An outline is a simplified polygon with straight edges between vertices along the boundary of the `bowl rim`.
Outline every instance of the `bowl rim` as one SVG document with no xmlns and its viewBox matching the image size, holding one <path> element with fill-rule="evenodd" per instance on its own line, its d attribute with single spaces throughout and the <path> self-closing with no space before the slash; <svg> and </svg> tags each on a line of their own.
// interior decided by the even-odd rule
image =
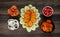
<svg viewBox="0 0 60 37">
<path fill-rule="evenodd" d="M 47 17 L 48 17 L 52 16 L 54 11 L 52 7 L 50 6 L 45 6 L 42 11 L 43 15 Z M 45 14 L 43 10 L 47 7 L 48 7 L 52 9 L 52 14 L 48 16 L 46 15 Z"/>
</svg>

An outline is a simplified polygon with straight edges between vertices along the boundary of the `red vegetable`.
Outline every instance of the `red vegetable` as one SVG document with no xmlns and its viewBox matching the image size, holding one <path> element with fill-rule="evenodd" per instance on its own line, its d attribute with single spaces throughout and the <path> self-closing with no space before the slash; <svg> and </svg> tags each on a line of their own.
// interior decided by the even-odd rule
<svg viewBox="0 0 60 37">
<path fill-rule="evenodd" d="M 43 14 L 46 16 L 51 16 L 53 14 L 53 10 L 52 7 L 48 6 L 47 6 L 43 8 Z"/>
<path fill-rule="evenodd" d="M 8 9 L 8 14 L 10 14 L 12 16 L 16 16 L 20 13 L 19 12 L 16 6 L 14 4 L 12 7 Z"/>
</svg>

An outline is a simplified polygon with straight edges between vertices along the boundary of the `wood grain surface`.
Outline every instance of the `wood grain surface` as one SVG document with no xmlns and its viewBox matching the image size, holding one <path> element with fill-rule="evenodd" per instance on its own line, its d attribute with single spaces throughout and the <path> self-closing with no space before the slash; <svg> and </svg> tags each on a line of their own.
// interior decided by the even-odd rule
<svg viewBox="0 0 60 37">
<path fill-rule="evenodd" d="M 60 37 L 60 0 L 0 0 L 0 37 Z M 33 31 L 29 33 L 25 30 L 27 29 L 23 29 L 21 25 L 21 23 L 19 29 L 12 31 L 8 30 L 7 26 L 9 25 L 7 23 L 8 19 L 12 18 L 11 16 L 7 14 L 8 7 L 9 9 L 12 5 L 16 5 L 17 6 L 19 10 L 25 6 L 25 5 L 29 5 L 27 4 L 31 4 L 36 7 L 39 11 L 40 14 L 41 12 L 41 16 L 39 16 L 43 19 L 39 22 L 39 25 L 41 25 L 40 22 L 41 22 L 45 19 L 51 19 L 53 22 L 55 26 L 55 28 L 53 32 L 51 33 L 44 33 L 40 28 L 40 27 L 36 29 L 37 30 L 33 32 Z M 47 18 L 43 16 L 42 11 L 43 7 L 48 5 L 50 6 L 54 9 L 54 13 L 51 17 Z M 12 19 L 16 19 L 19 20 L 20 16 L 18 16 L 14 18 Z"/>
</svg>

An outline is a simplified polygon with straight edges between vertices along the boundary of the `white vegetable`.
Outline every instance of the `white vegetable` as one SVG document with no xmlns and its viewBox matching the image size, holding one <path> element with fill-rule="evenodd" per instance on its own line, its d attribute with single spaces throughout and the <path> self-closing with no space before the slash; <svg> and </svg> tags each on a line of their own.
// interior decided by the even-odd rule
<svg viewBox="0 0 60 37">
<path fill-rule="evenodd" d="M 8 29 L 10 30 L 14 30 L 19 28 L 19 24 L 18 20 L 14 19 L 9 19 L 8 22 Z"/>
</svg>

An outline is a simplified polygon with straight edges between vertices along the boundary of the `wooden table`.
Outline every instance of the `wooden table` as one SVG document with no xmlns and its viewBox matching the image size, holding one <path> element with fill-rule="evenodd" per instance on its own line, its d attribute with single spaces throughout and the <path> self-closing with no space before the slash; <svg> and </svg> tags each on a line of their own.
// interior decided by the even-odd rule
<svg viewBox="0 0 60 37">
<path fill-rule="evenodd" d="M 10 1 L 6 0 L 7 1 L 3 0 L 0 0 L 0 37 L 59 37 L 60 35 L 60 2 L 59 4 L 60 1 L 55 0 L 57 1 L 53 0 L 55 1 L 51 1 L 49 0 L 49 2 L 44 0 L 43 1 L 41 0 L 32 0 L 34 1 L 30 0 L 25 1 L 27 0 L 19 0 L 13 1 L 15 0 L 8 0 Z M 29 33 L 24 29 L 23 29 L 21 25 L 20 25 L 19 29 L 12 31 L 8 30 L 7 26 L 8 24 L 7 23 L 8 19 L 13 18 L 11 17 L 7 14 L 8 7 L 9 9 L 11 6 L 12 5 L 15 4 L 18 8 L 19 10 L 25 6 L 26 5 L 31 4 L 35 6 L 39 11 L 40 14 L 41 12 L 41 17 L 43 21 L 44 17 L 42 13 L 42 11 L 43 7 L 48 5 L 53 7 L 54 11 L 54 14 L 48 19 L 50 19 L 54 22 L 55 28 L 53 32 L 51 33 L 45 33 L 39 28 L 35 29 L 37 30 L 33 32 L 33 31 Z M 15 18 L 17 19 L 18 21 L 20 17 L 21 16 L 19 16 Z M 39 21 L 39 25 L 42 25 L 40 23 Z M 57 2 L 59 3 L 56 3 Z"/>
</svg>

